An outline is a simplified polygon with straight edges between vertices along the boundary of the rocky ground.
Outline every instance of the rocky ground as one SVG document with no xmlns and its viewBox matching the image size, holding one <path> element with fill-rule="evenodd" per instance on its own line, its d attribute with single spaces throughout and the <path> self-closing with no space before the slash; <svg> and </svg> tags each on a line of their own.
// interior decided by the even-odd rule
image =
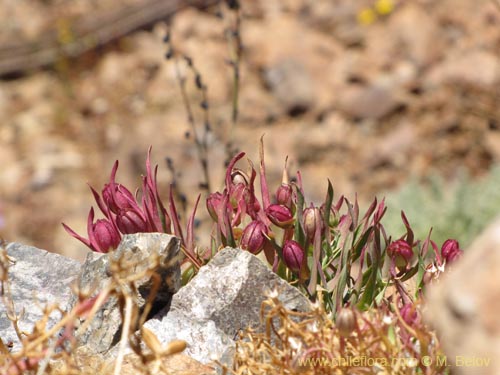
<svg viewBox="0 0 500 375">
<path fill-rule="evenodd" d="M 497 102 L 500 73 L 500 6 L 494 1 L 443 0 L 439 1 L 400 0 L 388 14 L 379 14 L 373 22 L 363 16 L 376 2 L 365 0 L 260 0 L 243 1 L 241 32 L 243 47 L 241 62 L 240 114 L 237 126 L 230 132 L 233 85 L 231 66 L 226 63 L 232 54 L 223 31 L 232 25 L 233 15 L 226 7 L 181 10 L 171 22 L 172 43 L 178 53 L 190 56 L 208 87 L 209 113 L 212 131 L 209 135 L 211 185 L 217 188 L 221 185 L 226 142 L 232 137 L 233 144 L 257 163 L 259 138 L 265 133 L 268 174 L 277 183 L 287 154 L 291 171 L 300 168 L 309 199 L 319 201 L 324 195 L 327 177 L 331 179 L 337 192 L 353 197 L 355 191 L 363 202 L 398 187 L 411 177 L 424 178 L 433 170 L 452 180 L 460 167 L 479 177 L 500 159 L 500 129 Z M 61 58 L 52 68 L 29 72 L 17 78 L 0 81 L 0 209 L 3 216 L 1 233 L 5 238 L 83 259 L 82 247 L 61 229 L 62 220 L 79 232 L 85 232 L 86 218 L 92 200 L 86 182 L 98 188 L 106 182 L 114 160 L 121 160 L 118 179 L 132 188 L 139 185 L 148 146 L 153 145 L 153 160 L 160 165 L 160 181 L 165 193 L 172 177 L 163 158 L 170 157 L 174 162 L 179 190 L 185 192 L 191 206 L 198 192 L 201 172 L 176 74 L 188 74 L 187 94 L 194 109 L 198 132 L 202 133 L 203 113 L 199 108 L 201 98 L 183 61 L 164 60 L 167 47 L 162 41 L 168 26 L 160 22 L 151 30 L 137 32 L 75 60 Z M 0 45 L 39 38 L 49 32 L 64 32 L 75 19 L 92 16 L 92 12 L 142 1 L 66 1 L 6 0 L 0 7 Z"/>
</svg>

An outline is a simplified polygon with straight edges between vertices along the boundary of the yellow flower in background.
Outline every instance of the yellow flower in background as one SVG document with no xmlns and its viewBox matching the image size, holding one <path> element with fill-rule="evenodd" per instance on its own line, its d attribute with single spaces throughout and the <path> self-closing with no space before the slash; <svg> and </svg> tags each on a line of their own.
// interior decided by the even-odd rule
<svg viewBox="0 0 500 375">
<path fill-rule="evenodd" d="M 357 17 L 358 23 L 362 25 L 367 26 L 375 22 L 379 16 L 385 16 L 393 12 L 395 8 L 395 0 L 376 0 L 372 7 L 365 7 L 358 13 Z"/>
<path fill-rule="evenodd" d="M 395 6 L 394 1 L 390 0 L 377 0 L 375 4 L 375 9 L 377 13 L 381 15 L 385 15 L 389 14 L 393 11 Z"/>
<path fill-rule="evenodd" d="M 371 8 L 364 8 L 359 12 L 357 17 L 358 23 L 362 25 L 367 26 L 373 23 L 377 19 L 377 15 L 373 9 Z"/>
</svg>

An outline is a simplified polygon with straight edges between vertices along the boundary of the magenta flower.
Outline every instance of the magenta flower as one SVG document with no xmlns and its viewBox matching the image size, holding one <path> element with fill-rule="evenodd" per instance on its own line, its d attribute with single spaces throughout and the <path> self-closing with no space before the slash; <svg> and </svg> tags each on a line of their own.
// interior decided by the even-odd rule
<svg viewBox="0 0 500 375">
<path fill-rule="evenodd" d="M 276 192 L 276 199 L 278 204 L 286 207 L 290 209 L 291 209 L 292 205 L 292 202 L 293 190 L 291 185 L 286 183 L 282 183 L 278 188 Z"/>
<path fill-rule="evenodd" d="M 282 205 L 276 204 L 271 204 L 266 210 L 266 214 L 270 221 L 274 224 L 281 228 L 286 228 L 290 227 L 293 223 L 293 216 L 290 210 L 286 207 Z"/>
<path fill-rule="evenodd" d="M 90 187 L 96 202 L 106 219 L 100 219 L 93 223 L 94 213 L 93 208 L 89 215 L 88 226 L 89 238 L 88 240 L 80 236 L 63 223 L 65 230 L 95 251 L 106 252 L 111 248 L 116 248 L 120 241 L 120 234 L 130 234 L 144 232 L 158 232 L 171 233 L 172 222 L 162 201 L 159 196 L 157 184 L 157 166 L 152 170 L 150 161 L 151 147 L 146 158 L 146 175 L 142 179 L 142 191 L 136 195 L 140 196 L 140 200 L 136 197 L 123 185 L 116 183 L 116 175 L 118 167 L 118 160 L 114 163 L 111 173 L 109 182 L 103 187 L 101 196 L 94 188 Z M 171 200 L 171 212 L 175 214 L 174 225 L 174 233 L 184 242 L 183 234 L 176 214 L 175 205 Z M 189 239 L 193 238 L 192 233 L 188 233 Z M 187 230 L 192 232 L 192 224 Z"/>
<path fill-rule="evenodd" d="M 461 257 L 462 253 L 463 253 L 459 246 L 459 245 L 458 241 L 451 239 L 447 239 L 443 244 L 441 248 L 441 253 L 442 257 L 448 264 L 453 262 L 456 260 Z"/>
<path fill-rule="evenodd" d="M 115 182 L 116 173 L 120 162 L 116 161 L 112 169 L 110 178 L 110 182 L 105 185 L 102 191 L 102 197 L 105 205 L 109 208 L 112 213 L 118 214 L 120 210 L 125 210 L 134 209 L 137 205 L 135 198 L 131 192 L 127 188 L 122 185 Z"/>
<path fill-rule="evenodd" d="M 220 210 L 223 203 L 224 197 L 220 192 L 215 192 L 217 193 L 210 193 L 206 201 L 206 203 L 207 209 L 212 219 L 216 222 L 218 221 L 218 213 Z"/>
<path fill-rule="evenodd" d="M 151 232 L 148 229 L 147 224 L 142 212 L 138 211 L 130 210 L 122 210 L 116 215 L 115 220 L 116 224 L 121 233 L 125 234 L 129 234 L 145 232 Z"/>
<path fill-rule="evenodd" d="M 267 240 L 266 236 L 268 232 L 266 225 L 260 220 L 254 220 L 244 228 L 240 243 L 241 248 L 247 250 L 253 254 L 258 254 L 263 249 L 265 244 Z"/>
<path fill-rule="evenodd" d="M 420 321 L 420 318 L 417 310 L 415 305 L 411 303 L 407 303 L 403 305 L 403 306 L 400 310 L 400 314 L 404 321 L 404 322 L 410 326 L 412 326 Z"/>
<path fill-rule="evenodd" d="M 393 242 L 389 245 L 387 249 L 387 253 L 391 258 L 396 266 L 399 268 L 406 268 L 408 264 L 411 260 L 413 256 L 413 251 L 410 245 L 406 241 L 402 240 L 398 240 Z"/>
<path fill-rule="evenodd" d="M 284 262 L 287 267 L 293 271 L 299 272 L 302 266 L 304 260 L 305 254 L 304 250 L 301 247 L 296 241 L 292 240 L 287 240 L 284 244 L 282 249 L 283 257 Z"/>
<path fill-rule="evenodd" d="M 79 235 L 65 224 L 62 224 L 65 229 L 70 235 L 79 240 L 95 252 L 106 253 L 113 249 L 117 248 L 121 240 L 121 237 L 116 227 L 112 221 L 105 219 L 98 219 L 94 224 L 94 210 L 92 206 L 89 213 L 87 225 L 88 239 L 85 238 Z"/>
</svg>

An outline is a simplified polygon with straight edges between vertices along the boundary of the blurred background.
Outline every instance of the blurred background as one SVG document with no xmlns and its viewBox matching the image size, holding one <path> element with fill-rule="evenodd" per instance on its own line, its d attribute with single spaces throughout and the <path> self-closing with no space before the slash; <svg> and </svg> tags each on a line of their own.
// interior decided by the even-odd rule
<svg viewBox="0 0 500 375">
<path fill-rule="evenodd" d="M 385 222 L 393 235 L 403 234 L 399 211 L 403 208 L 421 238 L 426 236 L 431 225 L 437 245 L 449 237 L 457 237 L 465 247 L 500 211 L 500 171 L 497 166 L 500 156 L 500 4 L 494 0 L 241 0 L 241 10 L 230 9 L 237 2 L 149 0 L 1 0 L 0 13 L 0 235 L 7 240 L 21 242 L 83 260 L 86 248 L 63 231 L 61 221 L 84 235 L 89 207 L 95 205 L 87 183 L 99 190 L 108 179 L 114 160 L 121 160 L 117 180 L 133 190 L 139 186 L 148 147 L 153 146 L 152 161 L 159 166 L 160 193 L 166 198 L 169 184 L 175 178 L 177 189 L 185 195 L 188 212 L 200 190 L 202 172 L 178 79 L 185 77 L 185 94 L 191 104 L 199 137 L 204 134 L 207 114 L 211 130 L 206 135 L 211 188 L 221 188 L 229 140 L 233 150 L 242 150 L 258 165 L 259 140 L 264 133 L 267 168 L 272 187 L 279 185 L 286 156 L 291 175 L 300 168 L 308 201 L 319 203 L 324 199 L 328 178 L 332 181 L 337 198 L 341 193 L 367 207 L 374 197 L 385 198 L 390 208 Z M 200 108 L 204 98 L 182 56 L 189 56 L 207 89 L 208 112 Z M 236 125 L 232 125 L 235 62 L 239 64 L 239 116 Z M 199 237 L 201 247 L 208 245 L 209 226 Z M 207 219 L 202 206 L 199 217 L 202 228 Z M 235 41 L 239 35 L 242 45 L 239 60 Z M 164 54 L 173 47 L 174 57 L 167 61 Z M 163 41 L 168 28 L 171 36 L 168 45 Z M 174 169 L 167 167 L 166 157 L 172 160 Z"/>
</svg>

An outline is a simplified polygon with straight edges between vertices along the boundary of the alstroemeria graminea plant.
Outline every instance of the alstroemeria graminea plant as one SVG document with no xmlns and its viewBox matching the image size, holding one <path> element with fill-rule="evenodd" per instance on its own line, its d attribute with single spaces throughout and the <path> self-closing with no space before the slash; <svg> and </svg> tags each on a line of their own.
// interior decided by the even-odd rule
<svg viewBox="0 0 500 375">
<path fill-rule="evenodd" d="M 235 167 L 236 163 L 246 155 L 242 151 L 232 159 L 226 171 L 224 191 L 210 194 L 207 200 L 207 208 L 215 224 L 214 243 L 218 246 L 238 246 L 255 254 L 263 253 L 274 271 L 285 279 L 297 285 L 313 298 L 318 288 L 323 289 L 327 309 L 334 312 L 346 305 L 354 305 L 363 310 L 380 303 L 387 298 L 387 287 L 398 292 L 398 304 L 407 312 L 414 298 L 418 298 L 425 283 L 429 282 L 442 272 L 445 263 L 450 263 L 462 254 L 455 240 L 445 241 L 440 254 L 436 245 L 429 237 L 423 241 L 416 241 L 408 221 L 402 212 L 402 217 L 407 233 L 395 240 L 386 234 L 381 221 L 386 210 L 384 201 L 377 202 L 376 198 L 362 217 L 356 197 L 353 203 L 342 195 L 335 203 L 333 188 L 329 181 L 325 202 L 320 205 L 306 204 L 300 172 L 297 172 L 296 182 L 291 184 L 285 167 L 281 184 L 271 196 L 266 177 L 263 147 L 261 142 L 259 177 L 261 189 L 259 201 L 254 187 L 257 173 L 250 160 L 247 173 Z M 404 282 L 414 276 L 417 278 L 415 292 L 411 293 L 406 290 Z"/>
<path fill-rule="evenodd" d="M 305 201 L 301 175 L 297 172 L 296 182 L 290 183 L 285 165 L 282 182 L 271 196 L 266 177 L 263 147 L 261 142 L 259 177 L 260 181 L 260 202 L 255 189 L 257 173 L 250 160 L 247 174 L 236 167 L 236 163 L 245 156 L 243 152 L 233 157 L 226 171 L 224 191 L 209 194 L 206 203 L 208 211 L 215 223 L 215 231 L 212 244 L 212 255 L 222 246 L 240 247 L 254 254 L 263 252 L 274 272 L 300 288 L 313 298 L 319 288 L 323 290 L 327 309 L 334 312 L 346 305 L 354 305 L 363 310 L 380 303 L 387 298 L 386 290 L 390 286 L 398 292 L 397 303 L 405 311 L 413 311 L 408 307 L 418 297 L 424 284 L 431 282 L 443 272 L 444 266 L 456 260 L 462 253 L 456 240 L 446 240 L 440 251 L 429 235 L 424 241 L 416 241 L 408 221 L 402 212 L 402 217 L 407 233 L 394 240 L 387 235 L 381 222 L 386 210 L 384 201 L 379 202 L 375 199 L 361 218 L 357 198 L 352 203 L 342 195 L 335 203 L 333 188 L 329 181 L 325 201 L 319 206 Z M 64 228 L 73 236 L 95 251 L 106 252 L 117 247 L 123 234 L 143 232 L 156 232 L 173 233 L 181 239 L 182 249 L 196 270 L 207 260 L 199 256 L 194 243 L 194 217 L 199 200 L 199 195 L 187 224 L 185 236 L 180 224 L 171 188 L 168 210 L 159 195 L 157 184 L 157 166 L 152 170 L 149 149 L 146 161 L 146 176 L 142 176 L 142 189 L 134 194 L 115 180 L 119 161 L 114 164 L 109 182 L 102 189 L 101 195 L 91 186 L 91 190 L 104 218 L 94 221 L 94 208 L 90 209 L 88 220 L 88 238 L 84 238 L 64 224 Z M 404 282 L 415 276 L 417 281 L 414 293 L 406 291 Z"/>
<path fill-rule="evenodd" d="M 63 223 L 65 230 L 71 235 L 79 240 L 94 251 L 104 253 L 114 249 L 119 245 L 122 235 L 144 232 L 155 232 L 172 233 L 180 238 L 182 247 L 189 260 L 199 269 L 202 263 L 195 251 L 193 228 L 194 228 L 194 217 L 200 197 L 198 196 L 193 212 L 188 221 L 185 235 L 180 224 L 173 196 L 172 188 L 170 189 L 169 202 L 169 211 L 162 201 L 158 192 L 157 179 L 158 165 L 152 171 L 150 159 L 151 147 L 147 153 L 146 166 L 146 176 L 142 177 L 142 189 L 134 194 L 124 186 L 115 181 L 118 165 L 118 160 L 113 166 L 109 182 L 104 187 L 100 195 L 94 188 L 90 188 L 98 206 L 105 218 L 94 221 L 94 208 L 91 207 L 88 218 L 87 228 L 88 238 L 84 238 Z"/>
</svg>

